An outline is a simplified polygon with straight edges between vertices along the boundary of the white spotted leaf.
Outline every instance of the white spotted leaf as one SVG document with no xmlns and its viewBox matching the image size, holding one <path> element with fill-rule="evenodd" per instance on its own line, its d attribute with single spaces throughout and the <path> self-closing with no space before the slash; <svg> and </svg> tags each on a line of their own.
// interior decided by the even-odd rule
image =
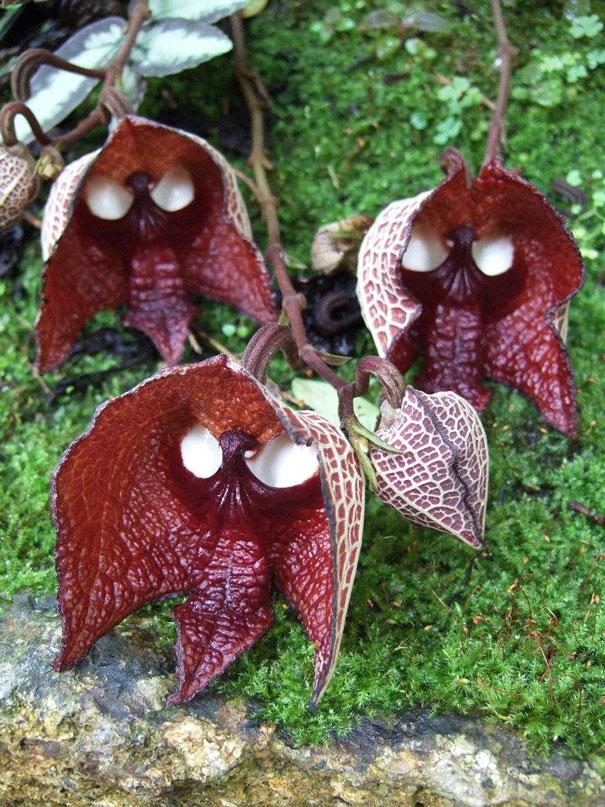
<svg viewBox="0 0 605 807">
<path fill-rule="evenodd" d="M 140 75 L 147 77 L 162 77 L 192 68 L 202 63 L 227 52 L 232 48 L 232 42 L 222 31 L 206 22 L 167 18 L 150 23 L 142 28 L 132 55 L 133 66 Z"/>
<path fill-rule="evenodd" d="M 88 95 L 100 80 L 74 74 L 47 66 L 42 66 L 33 75 L 30 86 L 31 95 L 26 105 L 31 109 L 45 131 L 49 131 L 67 117 Z M 56 51 L 56 55 L 79 66 L 95 69 L 105 67 L 112 60 L 118 49 L 124 33 L 126 21 L 119 17 L 108 17 L 85 27 L 72 36 Z M 26 143 L 31 142 L 33 137 L 27 123 L 19 116 L 16 121 L 16 134 L 19 140 Z"/>
<path fill-rule="evenodd" d="M 149 0 L 149 7 L 154 19 L 169 18 L 183 18 L 191 20 L 199 20 L 210 23 L 232 14 L 247 5 L 248 0 Z"/>
</svg>

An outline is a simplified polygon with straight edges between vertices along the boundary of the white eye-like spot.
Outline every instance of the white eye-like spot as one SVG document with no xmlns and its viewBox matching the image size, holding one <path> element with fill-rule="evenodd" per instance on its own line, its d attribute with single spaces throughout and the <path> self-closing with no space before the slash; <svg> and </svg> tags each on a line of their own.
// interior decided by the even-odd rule
<svg viewBox="0 0 605 807">
<path fill-rule="evenodd" d="M 184 466 L 198 478 L 208 478 L 214 475 L 222 463 L 222 450 L 218 441 L 206 428 L 196 425 L 181 439 L 181 455 Z"/>
<path fill-rule="evenodd" d="M 85 193 L 86 202 L 92 214 L 102 219 L 111 221 L 123 218 L 128 212 L 133 203 L 134 195 L 132 191 L 109 177 L 101 176 L 95 176 L 90 178 L 86 184 Z"/>
<path fill-rule="evenodd" d="M 405 269 L 418 272 L 428 272 L 434 270 L 443 263 L 448 254 L 448 250 L 436 231 L 431 227 L 425 224 L 417 224 L 412 227 L 410 239 L 401 257 L 401 263 Z"/>
<path fill-rule="evenodd" d="M 157 184 L 152 189 L 150 195 L 156 205 L 166 212 L 176 212 L 186 207 L 193 201 L 195 194 L 194 184 L 191 175 L 184 167 L 177 164 L 168 169 Z"/>
<path fill-rule="evenodd" d="M 285 488 L 300 484 L 318 472 L 319 464 L 316 449 L 311 446 L 298 445 L 285 435 L 269 440 L 252 458 L 246 458 L 247 465 L 253 474 L 262 482 L 269 486 L 277 488 Z"/>
<path fill-rule="evenodd" d="M 512 267 L 514 258 L 514 246 L 511 238 L 504 236 L 488 236 L 472 243 L 472 256 L 477 266 L 482 273 L 490 277 L 499 275 L 507 271 Z"/>
</svg>

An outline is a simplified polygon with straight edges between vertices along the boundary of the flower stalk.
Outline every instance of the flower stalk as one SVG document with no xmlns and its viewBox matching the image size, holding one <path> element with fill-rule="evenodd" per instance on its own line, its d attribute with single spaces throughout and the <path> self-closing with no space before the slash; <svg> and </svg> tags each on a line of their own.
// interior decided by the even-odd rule
<svg viewBox="0 0 605 807">
<path fill-rule="evenodd" d="M 282 295 L 282 307 L 288 318 L 299 357 L 321 377 L 339 391 L 348 385 L 323 359 L 309 342 L 302 317 L 303 299 L 295 290 L 289 277 L 285 261 L 277 212 L 278 200 L 272 193 L 267 174 L 272 165 L 266 154 L 264 125 L 265 121 L 264 109 L 267 99 L 258 75 L 247 65 L 244 32 L 241 14 L 237 13 L 231 19 L 237 77 L 249 112 L 252 132 L 252 147 L 248 160 L 255 177 L 255 193 L 267 230 L 268 239 L 266 253 Z"/>
<path fill-rule="evenodd" d="M 500 0 L 491 0 L 492 11 L 498 47 L 498 56 L 501 64 L 498 96 L 490 124 L 488 138 L 483 166 L 487 165 L 501 157 L 502 141 L 505 123 L 505 118 L 508 101 L 512 68 L 512 59 L 517 50 L 509 41 L 504 17 Z"/>
</svg>

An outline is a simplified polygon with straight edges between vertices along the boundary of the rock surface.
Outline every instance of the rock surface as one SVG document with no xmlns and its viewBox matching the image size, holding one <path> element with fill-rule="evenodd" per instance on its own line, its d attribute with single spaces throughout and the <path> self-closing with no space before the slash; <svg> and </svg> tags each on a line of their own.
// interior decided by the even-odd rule
<svg viewBox="0 0 605 807">
<path fill-rule="evenodd" d="M 155 650 L 154 637 L 135 621 L 104 637 L 75 672 L 59 674 L 49 668 L 59 644 L 59 627 L 54 601 L 19 597 L 0 614 L 0 806 L 19 805 L 123 807 L 184 807 L 202 805 L 209 807 L 328 805 L 410 805 L 417 807 L 456 805 L 604 805 L 605 783 L 588 764 L 556 755 L 547 760 L 529 760 L 522 742 L 510 733 L 462 718 L 430 718 L 419 712 L 402 715 L 387 727 L 376 721 L 364 721 L 346 738 L 327 747 L 293 749 L 271 726 L 251 722 L 243 704 L 203 695 L 186 708 L 166 708 L 165 699 L 175 683 L 170 663 Z"/>
</svg>

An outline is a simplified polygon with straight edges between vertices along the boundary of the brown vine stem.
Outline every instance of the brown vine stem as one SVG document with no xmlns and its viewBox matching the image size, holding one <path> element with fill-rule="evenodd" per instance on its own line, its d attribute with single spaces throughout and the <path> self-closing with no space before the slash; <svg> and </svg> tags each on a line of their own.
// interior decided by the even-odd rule
<svg viewBox="0 0 605 807">
<path fill-rule="evenodd" d="M 252 148 L 248 159 L 255 176 L 256 194 L 267 229 L 268 239 L 266 254 L 271 264 L 282 295 L 282 307 L 288 318 L 299 357 L 320 376 L 338 390 L 342 390 L 349 385 L 328 366 L 308 340 L 302 316 L 303 301 L 292 285 L 285 262 L 277 212 L 278 200 L 272 193 L 267 172 L 273 167 L 266 153 L 265 140 L 265 116 L 264 111 L 267 101 L 259 76 L 247 65 L 243 23 L 241 15 L 237 12 L 231 19 L 237 77 L 250 115 L 252 135 Z"/>
<path fill-rule="evenodd" d="M 50 51 L 40 48 L 33 48 L 24 52 L 17 60 L 11 72 L 11 91 L 16 100 L 26 102 L 30 95 L 30 82 L 32 74 L 41 66 L 46 65 L 75 74 L 100 79 L 105 79 L 105 71 L 100 69 L 92 69 L 76 65 L 57 56 Z"/>
<path fill-rule="evenodd" d="M 483 162 L 484 166 L 501 157 L 502 139 L 509 93 L 510 81 L 512 69 L 512 59 L 516 51 L 509 41 L 507 31 L 500 0 L 491 0 L 492 11 L 498 47 L 498 54 L 501 64 L 500 78 L 498 96 L 493 114 L 490 122 L 488 138 L 485 155 Z"/>
<path fill-rule="evenodd" d="M 5 145 L 9 147 L 16 145 L 18 141 L 16 136 L 15 127 L 15 120 L 18 115 L 22 115 L 26 120 L 33 134 L 40 145 L 45 146 L 50 145 L 52 141 L 43 130 L 33 112 L 24 104 L 19 101 L 12 101 L 5 105 L 0 112 L 0 134 Z"/>
<path fill-rule="evenodd" d="M 102 100 L 112 91 L 128 59 L 141 28 L 150 15 L 148 0 L 138 0 L 133 7 L 129 18 L 127 31 L 124 40 L 111 64 L 105 70 L 105 76 L 99 102 L 93 111 L 72 130 L 60 138 L 56 143 L 57 147 L 64 148 L 68 147 L 76 142 L 95 126 L 107 123 L 107 111 Z"/>
<path fill-rule="evenodd" d="M 51 144 L 60 149 L 68 148 L 97 126 L 106 124 L 111 113 L 115 110 L 125 111 L 127 102 L 123 98 L 121 103 L 117 98 L 118 94 L 115 85 L 128 59 L 141 28 L 150 15 L 148 0 L 138 0 L 133 7 L 129 19 L 125 37 L 113 61 L 105 69 L 91 70 L 73 65 L 43 50 L 37 49 L 27 51 L 16 64 L 11 78 L 14 95 L 21 100 L 6 105 L 2 111 L 2 133 L 8 136 L 7 146 L 17 141 L 14 135 L 14 119 L 18 113 L 24 115 L 39 142 L 45 145 Z M 99 101 L 93 110 L 70 131 L 53 141 L 42 129 L 33 112 L 22 103 L 29 91 L 29 79 L 34 67 L 43 63 L 64 70 L 92 77 L 104 78 Z"/>
</svg>

